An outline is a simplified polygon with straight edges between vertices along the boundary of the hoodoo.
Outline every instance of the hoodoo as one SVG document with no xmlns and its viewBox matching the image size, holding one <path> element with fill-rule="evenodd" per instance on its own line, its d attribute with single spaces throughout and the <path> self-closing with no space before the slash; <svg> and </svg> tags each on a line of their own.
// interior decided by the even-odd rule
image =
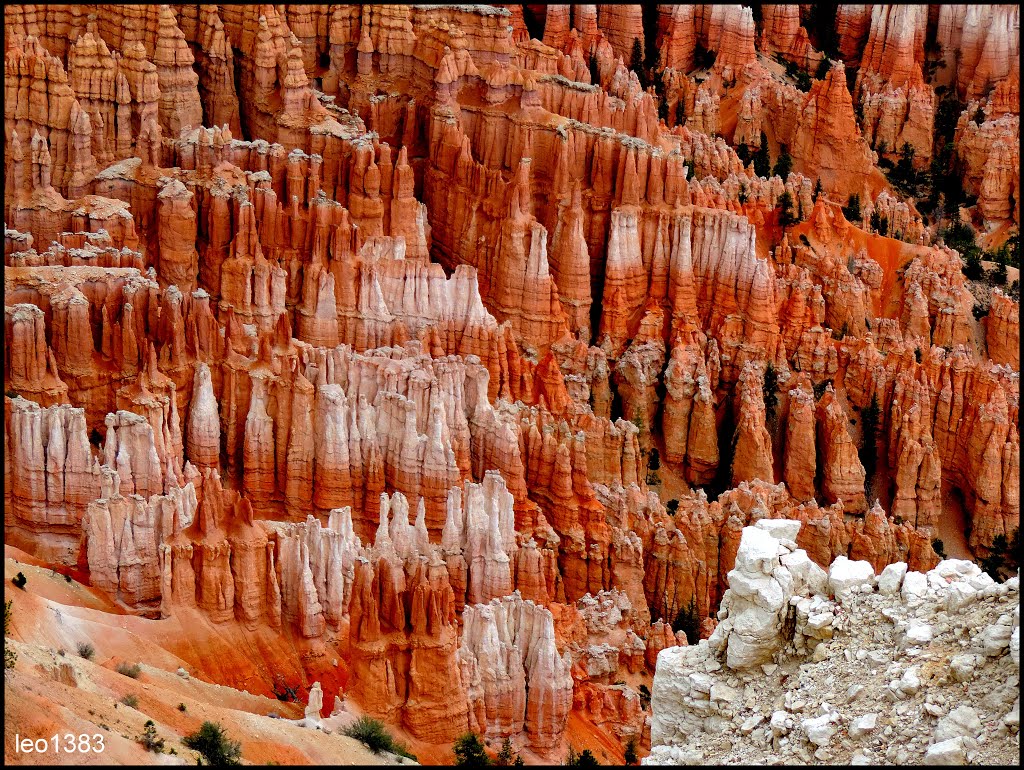
<svg viewBox="0 0 1024 770">
<path fill-rule="evenodd" d="M 485 754 L 496 763 L 1011 763 L 1018 752 L 1020 22 L 1018 6 L 782 5 L 4 5 L 5 28 L 5 495 L 5 761 L 10 764 L 87 762 L 49 742 L 68 733 L 103 763 L 451 763 Z"/>
</svg>

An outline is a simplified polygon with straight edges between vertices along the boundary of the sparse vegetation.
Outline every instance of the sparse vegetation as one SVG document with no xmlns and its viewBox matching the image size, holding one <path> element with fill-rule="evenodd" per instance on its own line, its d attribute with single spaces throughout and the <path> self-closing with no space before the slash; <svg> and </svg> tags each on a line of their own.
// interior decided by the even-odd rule
<svg viewBox="0 0 1024 770">
<path fill-rule="evenodd" d="M 637 752 L 636 738 L 630 737 L 625 746 L 624 753 L 624 761 L 626 765 L 630 766 L 639 764 L 639 758 Z"/>
<path fill-rule="evenodd" d="M 76 647 L 78 655 L 83 658 L 88 660 L 92 660 L 95 654 L 95 648 L 91 643 L 85 642 L 79 642 Z"/>
<path fill-rule="evenodd" d="M 501 748 L 495 758 L 494 764 L 500 766 L 521 766 L 525 764 L 519 754 L 513 750 L 510 738 L 506 737 L 503 742 Z"/>
<path fill-rule="evenodd" d="M 658 472 L 660 468 L 660 461 L 659 454 L 656 448 L 652 448 L 648 460 L 648 468 L 646 482 L 649 485 L 657 485 L 661 484 Z"/>
<path fill-rule="evenodd" d="M 805 93 L 809 91 L 813 83 L 813 81 L 809 73 L 799 65 L 783 58 L 781 54 L 776 54 L 774 59 L 785 68 L 786 75 L 796 81 L 796 87 L 801 91 Z"/>
<path fill-rule="evenodd" d="M 142 669 L 138 663 L 134 664 L 130 664 L 126 662 L 123 662 L 118 664 L 116 668 L 117 672 L 123 675 L 137 680 L 141 674 Z"/>
<path fill-rule="evenodd" d="M 577 753 L 574 748 L 570 745 L 568 754 L 563 765 L 568 766 L 572 766 L 593 767 L 600 766 L 600 764 L 589 749 L 585 749 L 581 752 Z"/>
<path fill-rule="evenodd" d="M 858 193 L 853 193 L 849 196 L 847 205 L 842 208 L 843 215 L 846 220 L 853 223 L 859 223 L 862 219 L 860 196 Z"/>
<path fill-rule="evenodd" d="M 766 366 L 763 383 L 763 396 L 767 415 L 770 419 L 775 417 L 778 401 L 777 393 L 778 385 L 778 374 L 773 364 L 769 362 Z"/>
<path fill-rule="evenodd" d="M 186 712 L 187 710 L 187 705 L 182 702 L 180 703 L 179 703 L 177 707 L 180 712 Z"/>
<path fill-rule="evenodd" d="M 147 751 L 151 751 L 157 753 L 163 753 L 164 747 L 164 740 L 157 735 L 155 724 L 152 720 L 147 720 L 142 735 L 138 736 L 137 741 L 146 748 Z"/>
<path fill-rule="evenodd" d="M 666 510 L 671 516 L 675 515 L 678 509 L 679 505 L 679 500 L 674 498 L 667 501 L 665 505 Z"/>
<path fill-rule="evenodd" d="M 286 684 L 280 674 L 278 674 L 273 686 L 273 692 L 279 701 L 294 702 L 298 700 L 297 691 L 298 687 L 291 687 Z"/>
<path fill-rule="evenodd" d="M 870 404 L 861 412 L 861 444 L 859 452 L 861 462 L 865 471 L 865 492 L 870 500 L 872 488 L 877 461 L 877 436 L 879 424 L 880 410 L 877 394 L 873 394 Z"/>
<path fill-rule="evenodd" d="M 923 197 L 921 188 L 927 184 L 929 180 L 926 174 L 915 170 L 914 165 L 915 149 L 908 143 L 904 143 L 900 149 L 898 159 L 887 175 L 888 180 L 903 194 L 907 196 Z"/>
<path fill-rule="evenodd" d="M 646 90 L 649 84 L 644 66 L 643 46 L 638 38 L 634 38 L 632 48 L 630 63 L 630 69 L 637 74 L 642 89 Z"/>
<path fill-rule="evenodd" d="M 889 224 L 888 217 L 880 216 L 877 210 L 872 213 L 871 220 L 871 227 L 877 231 L 882 237 L 888 235 Z"/>
<path fill-rule="evenodd" d="M 1014 529 L 1009 539 L 1002 532 L 994 537 L 988 555 L 979 560 L 979 566 L 994 579 L 1001 582 L 1017 571 L 1021 564 L 1020 556 L 1019 529 Z"/>
<path fill-rule="evenodd" d="M 138 699 L 136 695 L 132 694 L 128 694 L 121 698 L 119 702 L 123 705 L 127 706 L 134 709 L 138 709 Z"/>
<path fill-rule="evenodd" d="M 12 579 L 12 583 L 18 588 L 24 590 L 24 586 L 27 584 L 27 579 L 22 572 L 19 571 L 16 576 Z"/>
<path fill-rule="evenodd" d="M 698 41 L 695 46 L 694 55 L 694 63 L 695 69 L 710 69 L 714 64 L 717 55 L 715 51 L 707 49 Z"/>
<path fill-rule="evenodd" d="M 676 617 L 672 623 L 672 630 L 675 632 L 682 631 L 686 634 L 687 640 L 690 645 L 694 645 L 698 643 L 700 638 L 700 618 L 696 603 L 695 597 L 691 597 L 690 602 L 682 609 L 677 613 Z"/>
<path fill-rule="evenodd" d="M 641 702 L 641 708 L 646 710 L 650 707 L 651 697 L 651 693 L 648 687 L 644 684 L 640 684 L 638 688 L 639 695 Z"/>
<path fill-rule="evenodd" d="M 13 650 L 8 648 L 6 644 L 6 638 L 10 632 L 10 625 L 12 617 L 11 607 L 12 605 L 12 600 L 7 600 L 5 604 L 4 629 L 4 651 L 5 671 L 12 669 L 16 665 L 17 653 Z"/>
<path fill-rule="evenodd" d="M 198 763 L 202 764 L 203 758 L 209 766 L 230 765 L 240 765 L 241 747 L 239 742 L 231 741 L 220 725 L 206 720 L 197 731 L 185 737 L 182 741 L 185 746 L 199 753 L 201 757 Z"/>
<path fill-rule="evenodd" d="M 492 765 L 491 761 L 486 753 L 484 745 L 479 736 L 472 732 L 467 732 L 460 736 L 453 745 L 453 751 L 456 759 L 455 766 L 463 766 Z"/>
<path fill-rule="evenodd" d="M 361 742 L 374 753 L 378 754 L 384 751 L 413 759 L 415 758 L 404 745 L 396 741 L 381 721 L 364 715 L 344 730 L 344 734 Z"/>
<path fill-rule="evenodd" d="M 1005 286 L 1007 279 L 1007 267 L 1004 261 L 997 260 L 995 266 L 988 275 L 989 281 L 997 285 Z"/>
<path fill-rule="evenodd" d="M 958 251 L 964 260 L 963 274 L 970 280 L 980 280 L 983 276 L 983 269 L 981 263 L 982 252 L 976 244 L 974 231 L 968 223 L 957 221 L 939 232 L 940 237 L 948 247 Z"/>
</svg>

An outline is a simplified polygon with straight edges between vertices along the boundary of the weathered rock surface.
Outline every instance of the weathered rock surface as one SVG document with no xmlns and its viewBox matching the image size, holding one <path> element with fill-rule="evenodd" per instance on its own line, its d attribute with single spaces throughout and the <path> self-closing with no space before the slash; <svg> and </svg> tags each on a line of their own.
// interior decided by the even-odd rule
<svg viewBox="0 0 1024 770">
<path fill-rule="evenodd" d="M 11 544 L 85 579 L 129 614 L 200 622 L 295 652 L 311 724 L 321 725 L 322 698 L 348 692 L 361 709 L 397 726 L 430 757 L 468 728 L 512 741 L 529 761 L 560 761 L 578 729 L 616 761 L 629 740 L 648 743 L 646 687 L 660 654 L 709 636 L 724 659 L 773 681 L 788 643 L 829 663 L 833 641 L 874 575 L 885 601 L 930 601 L 945 582 L 944 613 L 970 613 L 990 586 L 972 569 L 937 565 L 936 538 L 979 559 L 1019 527 L 1018 302 L 965 279 L 965 256 L 940 244 L 956 215 L 988 250 L 1005 242 L 1019 224 L 1019 10 L 1014 7 L 838 6 L 834 18 L 780 6 L 686 6 L 45 6 L 5 6 L 5 534 Z M 925 743 L 900 745 L 882 716 L 851 724 L 835 696 L 815 712 L 785 702 L 738 717 L 746 683 L 696 680 L 701 729 L 807 761 L 924 759 Z M 921 172 L 943 151 L 950 132 L 966 196 L 957 212 L 908 196 L 887 165 L 907 143 Z M 954 668 L 965 681 L 1016 646 L 1010 625 L 993 620 Z M 987 758 L 985 743 L 944 731 L 927 761 Z M 900 654 L 949 633 L 948 621 L 919 618 L 898 630 Z M 921 696 L 924 665 L 891 673 L 900 704 Z M 268 693 L 278 681 L 224 667 L 218 675 Z M 949 533 L 960 499 L 969 535 Z M 636 43 L 650 70 L 632 71 Z M 997 721 L 1015 728 L 1010 705 Z M 843 741 L 863 735 L 858 755 Z"/>
</svg>

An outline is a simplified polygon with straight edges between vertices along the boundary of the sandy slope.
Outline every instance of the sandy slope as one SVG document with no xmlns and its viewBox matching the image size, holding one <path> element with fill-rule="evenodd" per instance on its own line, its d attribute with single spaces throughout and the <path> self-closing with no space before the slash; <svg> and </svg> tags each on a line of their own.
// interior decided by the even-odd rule
<svg viewBox="0 0 1024 770">
<path fill-rule="evenodd" d="M 195 764 L 195 753 L 183 746 L 180 739 L 208 720 L 220 723 L 232 739 L 241 741 L 243 762 L 254 763 L 355 765 L 386 763 L 386 756 L 375 756 L 354 739 L 296 725 L 303 715 L 303 706 L 207 682 L 196 676 L 179 676 L 178 667 L 197 673 L 194 656 L 201 657 L 199 670 L 217 668 L 218 644 L 201 655 L 193 649 L 172 651 L 174 639 L 181 639 L 180 619 L 157 621 L 123 615 L 98 592 L 31 563 L 26 555 L 8 547 L 5 556 L 5 595 L 13 601 L 12 635 L 7 642 L 18 654 L 17 666 L 5 676 L 5 764 Z M 49 748 L 45 754 L 17 752 L 15 737 L 50 737 L 56 732 L 103 736 L 103 753 L 71 754 Z M 136 740 L 147 719 L 152 719 L 165 743 L 165 754 L 148 753 Z M 141 662 L 143 672 L 136 681 L 114 670 L 120 661 Z M 77 656 L 76 645 L 87 640 L 97 648 L 92 662 Z M 24 591 L 14 588 L 9 580 L 21 570 L 29 580 Z M 118 702 L 128 694 L 138 698 L 137 710 Z M 228 627 L 221 645 L 242 632 Z M 324 699 L 328 712 L 334 698 Z"/>
</svg>

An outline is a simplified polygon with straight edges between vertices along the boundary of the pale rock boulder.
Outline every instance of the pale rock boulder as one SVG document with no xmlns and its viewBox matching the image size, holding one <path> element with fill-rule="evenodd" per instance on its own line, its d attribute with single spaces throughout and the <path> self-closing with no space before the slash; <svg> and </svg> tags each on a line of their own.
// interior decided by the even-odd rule
<svg viewBox="0 0 1024 770">
<path fill-rule="evenodd" d="M 812 562 L 803 550 L 795 548 L 795 536 L 799 531 L 800 521 L 768 522 L 761 520 L 755 526 L 745 527 L 742 532 L 733 570 L 728 573 L 729 588 L 723 598 L 719 615 L 720 622 L 708 640 L 709 647 L 719 655 L 724 655 L 726 665 L 734 669 L 744 669 L 770 662 L 772 657 L 785 642 L 780 633 L 786 618 L 790 599 L 795 595 L 822 592 L 827 582 L 824 571 Z M 785 536 L 781 540 L 773 532 Z"/>
<path fill-rule="evenodd" d="M 924 756 L 923 765 L 963 765 L 967 763 L 968 740 L 961 736 L 930 745 Z"/>
<path fill-rule="evenodd" d="M 847 599 L 853 593 L 852 589 L 864 586 L 873 587 L 875 580 L 874 572 L 870 563 L 866 561 L 852 561 L 840 554 L 833 562 L 829 570 L 829 589 L 840 600 Z"/>
<path fill-rule="evenodd" d="M 838 718 L 838 714 L 831 712 L 813 718 L 802 720 L 801 724 L 806 734 L 809 741 L 815 745 L 822 748 L 828 746 L 837 730 L 836 722 Z"/>
<path fill-rule="evenodd" d="M 852 720 L 848 731 L 851 738 L 860 738 L 873 732 L 876 726 L 878 714 L 871 712 L 858 717 Z"/>
<path fill-rule="evenodd" d="M 947 715 L 938 720 L 933 733 L 933 743 L 939 743 L 953 738 L 962 737 L 977 738 L 982 730 L 982 723 L 976 710 L 972 706 L 963 705 L 954 709 Z"/>
<path fill-rule="evenodd" d="M 763 530 L 780 540 L 786 540 L 795 542 L 801 526 L 801 522 L 797 521 L 782 519 L 760 519 L 752 526 Z"/>
<path fill-rule="evenodd" d="M 886 566 L 879 575 L 877 581 L 877 587 L 880 594 L 886 595 L 890 595 L 899 591 L 908 570 L 908 565 L 904 562 L 898 562 Z"/>
<path fill-rule="evenodd" d="M 994 657 L 1002 654 L 1009 646 L 1013 630 L 1011 624 L 1011 619 L 1009 615 L 1005 614 L 999 618 L 997 622 L 986 627 L 979 635 L 978 640 L 983 654 L 988 657 Z"/>
<path fill-rule="evenodd" d="M 901 588 L 901 596 L 904 601 L 909 603 L 914 600 L 926 597 L 929 593 L 927 577 L 924 573 L 909 571 L 904 577 Z"/>
</svg>

